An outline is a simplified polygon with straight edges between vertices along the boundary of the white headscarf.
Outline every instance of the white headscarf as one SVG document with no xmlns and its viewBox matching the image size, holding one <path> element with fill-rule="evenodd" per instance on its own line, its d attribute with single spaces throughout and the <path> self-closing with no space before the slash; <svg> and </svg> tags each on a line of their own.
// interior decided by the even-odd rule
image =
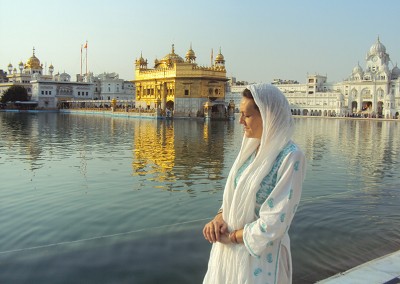
<svg viewBox="0 0 400 284">
<path fill-rule="evenodd" d="M 288 101 L 281 91 L 274 86 L 267 84 L 256 84 L 248 87 L 253 96 L 255 102 L 259 109 L 262 118 L 263 128 L 261 140 L 244 136 L 240 151 L 231 169 L 225 188 L 223 200 L 223 218 L 227 223 L 230 230 L 241 229 L 248 223 L 254 221 L 255 198 L 261 182 L 264 177 L 268 174 L 278 155 L 284 147 L 291 139 L 294 131 L 293 120 Z M 260 145 L 257 155 L 253 161 L 242 174 L 237 183 L 236 190 L 234 187 L 234 180 L 239 169 L 247 159 L 256 149 Z"/>
<path fill-rule="evenodd" d="M 266 84 L 257 84 L 248 87 L 261 114 L 263 126 L 262 136 L 261 139 L 251 138 L 244 136 L 240 151 L 235 161 L 229 174 L 225 188 L 223 199 L 223 217 L 228 225 L 229 231 L 243 229 L 245 225 L 254 221 L 255 215 L 256 194 L 260 187 L 261 181 L 270 171 L 278 155 L 285 146 L 291 139 L 294 130 L 292 114 L 288 103 L 285 97 L 276 87 Z M 252 283 L 248 277 L 250 270 L 250 255 L 244 245 L 225 245 L 218 242 L 213 244 L 210 257 L 209 266 L 204 283 L 236 283 L 238 278 L 245 283 Z M 239 179 L 235 189 L 235 178 L 239 169 L 260 144 L 257 155 L 253 161 L 242 174 Z"/>
</svg>

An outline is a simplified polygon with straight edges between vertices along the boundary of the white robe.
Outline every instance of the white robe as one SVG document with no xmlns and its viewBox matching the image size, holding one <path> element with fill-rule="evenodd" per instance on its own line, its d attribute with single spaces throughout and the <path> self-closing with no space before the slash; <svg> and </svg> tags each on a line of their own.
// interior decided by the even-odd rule
<svg viewBox="0 0 400 284">
<path fill-rule="evenodd" d="M 273 164 L 269 173 L 263 178 L 256 196 L 255 212 L 253 221 L 244 225 L 243 238 L 244 244 L 230 244 L 214 243 L 211 251 L 207 274 L 204 279 L 203 283 L 212 284 L 243 283 L 250 284 L 267 283 L 271 284 L 275 283 L 280 284 L 292 283 L 292 268 L 288 230 L 299 203 L 302 190 L 302 183 L 304 178 L 305 160 L 304 154 L 293 142 L 289 142 L 279 154 Z M 254 156 L 250 156 L 243 164 L 238 171 L 235 178 L 235 191 L 240 176 L 253 161 Z"/>
</svg>

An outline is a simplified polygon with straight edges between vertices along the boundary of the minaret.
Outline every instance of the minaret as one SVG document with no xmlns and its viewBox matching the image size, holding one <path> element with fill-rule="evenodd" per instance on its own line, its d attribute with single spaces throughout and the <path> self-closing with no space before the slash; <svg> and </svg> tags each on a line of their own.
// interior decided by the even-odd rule
<svg viewBox="0 0 400 284">
<path fill-rule="evenodd" d="M 185 57 L 186 61 L 187 62 L 191 63 L 195 63 L 196 56 L 195 55 L 194 51 L 192 49 L 192 44 L 190 44 L 190 48 L 187 52 Z"/>
<path fill-rule="evenodd" d="M 219 50 L 219 54 L 216 56 L 215 61 L 215 66 L 224 67 L 225 67 L 225 61 L 224 57 L 221 52 L 221 47 Z"/>
</svg>

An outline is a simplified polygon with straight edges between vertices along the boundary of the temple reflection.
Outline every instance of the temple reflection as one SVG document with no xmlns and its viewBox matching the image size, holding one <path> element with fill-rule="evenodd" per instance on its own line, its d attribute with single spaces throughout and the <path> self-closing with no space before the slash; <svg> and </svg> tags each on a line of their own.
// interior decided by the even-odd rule
<svg viewBox="0 0 400 284">
<path fill-rule="evenodd" d="M 113 170 L 128 171 L 127 176 L 139 176 L 141 182 L 151 181 L 150 187 L 171 190 L 192 190 L 193 183 L 209 190 L 218 186 L 209 182 L 225 179 L 240 147 L 244 131 L 237 121 L 172 120 L 132 119 L 87 115 L 67 115 L 51 113 L 28 114 L 16 113 L 0 113 L 0 165 L 16 160 L 33 173 L 53 162 L 71 163 L 71 169 L 78 169 L 77 174 L 85 178 L 95 169 L 107 173 Z M 357 182 L 369 183 L 375 186 L 391 176 L 395 175 L 398 170 L 398 162 L 400 147 L 400 141 L 397 137 L 400 125 L 397 121 L 306 118 L 295 118 L 296 128 L 295 139 L 304 150 L 308 161 L 312 162 L 314 168 L 318 169 L 318 164 L 329 163 L 333 159 L 340 162 L 342 169 L 332 169 L 333 172 L 340 171 L 350 178 L 357 177 Z M 100 159 L 108 164 L 99 170 L 94 159 Z M 329 173 L 321 173 L 330 179 Z"/>
<path fill-rule="evenodd" d="M 173 127 L 171 121 L 145 120 L 141 120 L 134 126 L 133 159 L 132 165 L 134 174 L 143 175 L 152 175 L 158 172 L 157 180 L 162 181 L 168 180 L 170 181 L 175 178 L 165 173 L 170 172 L 174 166 L 175 160 L 174 136 Z"/>
<path fill-rule="evenodd" d="M 149 176 L 154 181 L 160 182 L 165 181 L 172 182 L 178 180 L 184 183 L 187 187 L 194 176 L 205 175 L 204 178 L 213 179 L 221 179 L 224 157 L 224 142 L 226 138 L 224 134 L 227 128 L 224 122 L 182 121 L 176 122 L 169 120 L 140 120 L 135 125 L 133 143 L 133 159 L 132 166 L 134 175 L 138 175 Z"/>
</svg>

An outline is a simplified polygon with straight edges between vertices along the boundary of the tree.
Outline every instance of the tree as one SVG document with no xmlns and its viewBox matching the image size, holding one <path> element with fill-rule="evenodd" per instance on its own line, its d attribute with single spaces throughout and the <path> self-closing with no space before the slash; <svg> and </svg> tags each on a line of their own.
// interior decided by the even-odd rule
<svg viewBox="0 0 400 284">
<path fill-rule="evenodd" d="M 19 101 L 27 101 L 29 100 L 27 91 L 24 87 L 20 86 L 11 86 L 4 92 L 2 97 L 1 98 L 1 102 L 3 103 Z"/>
</svg>

